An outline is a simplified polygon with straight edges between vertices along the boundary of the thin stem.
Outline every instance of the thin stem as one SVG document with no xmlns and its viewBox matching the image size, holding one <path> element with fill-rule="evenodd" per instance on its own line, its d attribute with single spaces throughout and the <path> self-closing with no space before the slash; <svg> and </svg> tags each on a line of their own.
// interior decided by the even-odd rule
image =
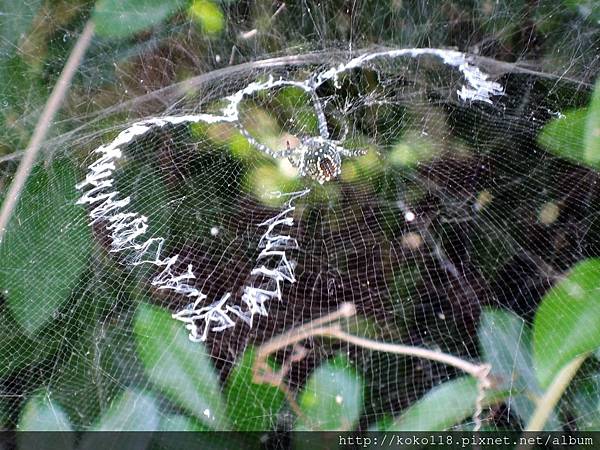
<svg viewBox="0 0 600 450">
<path fill-rule="evenodd" d="M 380 342 L 356 336 L 349 334 L 338 328 L 331 327 L 323 330 L 322 335 L 333 337 L 364 348 L 383 352 L 417 357 L 439 362 L 453 366 L 469 374 L 478 379 L 480 379 L 485 371 L 483 365 L 474 364 L 454 356 L 440 352 L 418 347 Z"/>
<path fill-rule="evenodd" d="M 74 47 L 58 80 L 53 89 L 51 94 L 46 103 L 32 135 L 30 142 L 24 152 L 23 157 L 15 174 L 11 185 L 0 210 L 0 244 L 26 181 L 36 160 L 37 155 L 56 114 L 62 103 L 71 83 L 72 78 L 80 63 L 93 35 L 94 25 L 92 21 L 88 21 L 83 31 Z"/>
<path fill-rule="evenodd" d="M 574 359 L 560 371 L 547 390 L 539 400 L 536 408 L 526 427 L 525 432 L 543 430 L 544 426 L 553 410 L 556 405 L 583 362 L 588 355 L 584 355 Z"/>
<path fill-rule="evenodd" d="M 325 324 L 333 322 L 341 318 L 347 318 L 352 316 L 356 313 L 354 305 L 345 302 L 339 309 L 327 315 L 293 329 L 264 343 L 258 350 L 255 362 L 255 367 L 260 366 L 266 366 L 266 359 L 272 354 L 283 348 L 303 340 L 314 335 L 315 328 Z"/>
<path fill-rule="evenodd" d="M 264 343 L 258 350 L 253 367 L 254 381 L 258 383 L 267 383 L 278 387 L 285 392 L 290 392 L 283 380 L 290 367 L 285 367 L 279 371 L 273 370 L 267 363 L 267 358 L 275 352 L 313 336 L 319 336 L 332 337 L 367 349 L 428 359 L 453 366 L 473 376 L 478 381 L 479 391 L 475 413 L 476 430 L 480 429 L 481 423 L 480 418 L 485 390 L 493 386 L 489 377 L 490 368 L 489 364 L 474 364 L 454 356 L 437 351 L 417 347 L 381 342 L 360 337 L 349 334 L 342 330 L 339 323 L 340 319 L 351 317 L 357 313 L 354 305 L 345 302 L 339 309 L 325 316 L 291 330 Z"/>
</svg>

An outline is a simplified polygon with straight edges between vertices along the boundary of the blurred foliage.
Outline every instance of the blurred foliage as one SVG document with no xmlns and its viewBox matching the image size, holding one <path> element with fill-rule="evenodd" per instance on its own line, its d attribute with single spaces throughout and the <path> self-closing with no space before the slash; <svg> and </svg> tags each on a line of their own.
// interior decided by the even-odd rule
<svg viewBox="0 0 600 450">
<path fill-rule="evenodd" d="M 225 22 L 225 19 L 221 10 L 217 4 L 209 0 L 194 0 L 189 8 L 189 14 L 191 18 L 200 24 L 203 32 L 209 35 L 217 34 L 223 30 Z"/>
<path fill-rule="evenodd" d="M 67 415 L 59 405 L 55 404 L 43 392 L 38 395 L 33 395 L 23 408 L 20 420 L 19 419 L 18 430 L 23 431 L 72 431 L 73 429 Z"/>
<path fill-rule="evenodd" d="M 115 38 L 122 38 L 131 36 L 152 26 L 157 25 L 172 15 L 186 3 L 186 0 L 171 0 L 167 1 L 155 0 L 100 0 L 96 2 L 92 16 L 96 32 L 100 36 Z"/>
<path fill-rule="evenodd" d="M 295 428 L 296 431 L 323 430 L 350 431 L 354 429 L 359 419 L 363 406 L 364 386 L 362 378 L 353 370 L 347 358 L 340 356 L 319 366 L 312 374 L 299 398 L 299 405 L 303 416 L 299 418 Z"/>
<path fill-rule="evenodd" d="M 558 373 L 568 362 L 578 356 L 587 354 L 600 348 L 600 299 L 598 295 L 600 288 L 600 258 L 583 260 L 572 268 L 565 279 L 560 281 L 545 295 L 537 312 L 534 324 L 533 344 L 534 348 L 534 365 L 539 382 L 543 388 L 547 388 Z"/>
<path fill-rule="evenodd" d="M 542 395 L 543 391 L 537 380 L 533 364 L 531 330 L 524 320 L 512 312 L 500 310 L 486 309 L 481 319 L 478 334 L 484 360 L 492 364 L 492 374 L 500 382 L 498 388 L 510 392 L 511 396 L 511 407 L 524 424 L 534 412 L 536 405 L 535 399 Z M 560 428 L 560 423 L 555 414 L 546 425 L 546 429 L 555 430 Z"/>
<path fill-rule="evenodd" d="M 538 137 L 540 145 L 558 155 L 600 170 L 600 79 L 597 83 L 589 106 L 567 112 L 551 121 L 545 125 Z"/>
<path fill-rule="evenodd" d="M 144 364 L 148 377 L 153 384 L 167 396 L 194 416 L 198 420 L 210 428 L 225 429 L 229 428 L 225 413 L 225 406 L 220 393 L 218 377 L 208 356 L 201 345 L 195 345 L 188 339 L 186 331 L 164 311 L 156 307 L 141 306 L 135 321 L 135 331 L 139 354 Z"/>
<path fill-rule="evenodd" d="M 165 310 L 154 306 L 140 305 L 135 321 L 138 350 L 156 394 L 144 394 L 130 390 L 125 391 L 98 420 L 93 430 L 148 430 L 159 429 L 178 430 L 203 430 L 202 422 L 210 429 L 274 430 L 279 412 L 284 406 L 284 393 L 273 386 L 256 384 L 253 379 L 254 350 L 250 347 L 241 357 L 227 380 L 225 392 L 227 400 L 222 399 L 216 374 L 202 344 L 189 342 L 184 332 Z M 534 356 L 530 351 L 531 339 L 527 325 L 513 313 L 491 309 L 484 312 L 479 329 L 484 361 L 491 364 L 493 378 L 498 384 L 487 391 L 483 402 L 484 408 L 502 403 L 509 398 L 521 419 L 526 422 L 538 406 L 532 399 L 542 396 L 560 369 L 577 357 L 600 347 L 600 313 L 594 310 L 598 299 L 596 294 L 600 288 L 600 259 L 584 261 L 573 269 L 567 277 L 545 295 L 537 312 L 533 330 Z M 298 404 L 301 414 L 296 420 L 295 430 L 326 430 L 349 431 L 355 429 L 364 407 L 364 381 L 345 356 L 339 355 L 316 368 L 298 395 Z M 393 431 L 441 431 L 453 428 L 473 415 L 478 391 L 477 381 L 471 377 L 460 377 L 435 387 L 400 415 L 396 420 L 385 419 L 373 429 Z M 18 429 L 37 430 L 64 430 L 73 428 L 60 405 L 42 394 L 32 397 L 24 407 Z M 191 416 L 161 414 L 153 399 L 155 395 L 165 395 Z M 552 413 L 546 429 L 553 430 L 560 429 L 560 419 Z M 596 383 L 587 393 L 592 398 L 600 398 L 600 384 Z M 93 435 L 83 439 L 83 448 L 94 448 Z"/>
<path fill-rule="evenodd" d="M 248 347 L 228 378 L 225 391 L 228 415 L 235 429 L 241 431 L 257 431 L 275 429 L 277 425 L 275 421 L 284 405 L 285 395 L 281 389 L 271 385 L 251 382 L 254 377 L 252 367 L 255 357 L 255 351 L 254 347 Z"/>
<path fill-rule="evenodd" d="M 378 427 L 379 430 L 392 431 L 442 431 L 450 429 L 468 419 L 473 415 L 475 402 L 478 394 L 477 381 L 471 377 L 461 377 L 445 383 L 432 389 L 421 399 L 410 407 L 396 420 Z M 503 401 L 503 396 L 495 391 L 487 392 L 487 396 L 482 405 L 486 406 Z"/>
<path fill-rule="evenodd" d="M 65 302 L 69 299 L 76 284 L 87 267 L 92 244 L 90 228 L 85 224 L 85 209 L 74 205 L 77 196 L 75 185 L 79 180 L 79 174 L 68 160 L 57 159 L 49 167 L 39 164 L 27 181 L 21 200 L 6 233 L 6 237 L 0 248 L 0 259 L 10 262 L 10 270 L 0 270 L 0 285 L 13 318 L 28 335 L 34 335 L 46 324 L 54 319 Z M 49 244 L 54 249 L 51 254 L 46 251 Z M 22 222 L 21 217 L 29 218 Z M 46 292 L 53 292 L 47 297 Z"/>
</svg>

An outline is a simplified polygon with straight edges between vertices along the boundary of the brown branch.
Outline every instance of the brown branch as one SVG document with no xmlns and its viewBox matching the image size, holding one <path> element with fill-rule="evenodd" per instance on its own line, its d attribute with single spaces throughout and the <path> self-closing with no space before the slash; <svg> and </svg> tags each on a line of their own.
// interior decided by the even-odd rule
<svg viewBox="0 0 600 450">
<path fill-rule="evenodd" d="M 339 323 L 340 319 L 352 317 L 357 313 L 353 304 L 344 303 L 337 311 L 295 328 L 266 342 L 258 349 L 253 366 L 254 381 L 258 383 L 267 383 L 280 388 L 289 398 L 289 389 L 283 380 L 289 369 L 289 364 L 284 364 L 281 370 L 277 371 L 271 369 L 267 362 L 268 357 L 274 353 L 289 346 L 294 345 L 310 337 L 317 336 L 332 337 L 360 347 L 383 352 L 423 358 L 453 366 L 472 376 L 477 379 L 479 388 L 474 417 L 477 430 L 481 426 L 480 413 L 481 415 L 484 392 L 493 385 L 489 377 L 490 364 L 475 364 L 451 355 L 441 352 L 418 347 L 376 341 L 352 335 L 343 331 Z M 294 401 L 291 405 L 295 411 L 299 409 Z"/>
<path fill-rule="evenodd" d="M 74 74 L 79 66 L 93 35 L 94 25 L 92 21 L 88 21 L 82 33 L 78 39 L 50 95 L 38 120 L 28 145 L 23 154 L 23 158 L 20 163 L 1 208 L 0 213 L 0 245 L 15 207 L 19 199 L 26 181 L 36 160 L 41 145 L 53 121 L 54 117 L 59 109 L 69 88 Z"/>
</svg>

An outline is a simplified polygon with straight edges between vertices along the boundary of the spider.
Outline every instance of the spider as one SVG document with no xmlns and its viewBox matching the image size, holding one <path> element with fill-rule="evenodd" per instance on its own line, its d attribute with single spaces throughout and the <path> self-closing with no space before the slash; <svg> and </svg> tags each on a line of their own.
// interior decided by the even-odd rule
<svg viewBox="0 0 600 450">
<path fill-rule="evenodd" d="M 354 157 L 363 155 L 367 152 L 361 149 L 351 150 L 344 148 L 341 144 L 345 139 L 348 133 L 348 126 L 345 122 L 341 139 L 335 140 L 330 138 L 327 123 L 319 99 L 313 91 L 312 96 L 318 121 L 319 136 L 299 136 L 299 144 L 293 147 L 288 140 L 285 150 L 274 150 L 264 144 L 259 142 L 240 124 L 238 128 L 250 144 L 262 152 L 276 159 L 287 158 L 293 166 L 297 168 L 300 176 L 312 178 L 321 184 L 336 178 L 341 174 L 342 157 Z"/>
</svg>

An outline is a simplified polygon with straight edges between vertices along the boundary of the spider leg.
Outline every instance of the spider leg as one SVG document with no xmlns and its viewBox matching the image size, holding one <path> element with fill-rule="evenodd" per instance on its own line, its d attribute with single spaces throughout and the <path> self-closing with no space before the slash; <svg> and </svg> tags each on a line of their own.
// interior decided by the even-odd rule
<svg viewBox="0 0 600 450">
<path fill-rule="evenodd" d="M 271 157 L 276 159 L 285 158 L 289 157 L 293 151 L 290 147 L 288 142 L 286 149 L 282 150 L 274 150 L 262 143 L 256 140 L 243 126 L 239 125 L 237 127 L 242 135 L 244 136 L 251 145 L 261 152 Z"/>
<path fill-rule="evenodd" d="M 343 120 L 343 130 L 340 138 L 339 139 L 340 142 L 344 142 L 345 141 L 347 137 L 349 132 L 349 128 L 348 121 L 344 119 Z"/>
<path fill-rule="evenodd" d="M 310 89 L 308 91 L 312 99 L 317 118 L 319 131 L 320 136 L 324 139 L 329 139 L 328 127 L 322 104 L 320 99 L 316 93 L 316 86 L 314 80 L 310 80 L 308 84 Z"/>
<path fill-rule="evenodd" d="M 368 151 L 367 149 L 347 149 L 338 145 L 336 145 L 336 149 L 342 156 L 351 158 L 365 155 Z"/>
</svg>

